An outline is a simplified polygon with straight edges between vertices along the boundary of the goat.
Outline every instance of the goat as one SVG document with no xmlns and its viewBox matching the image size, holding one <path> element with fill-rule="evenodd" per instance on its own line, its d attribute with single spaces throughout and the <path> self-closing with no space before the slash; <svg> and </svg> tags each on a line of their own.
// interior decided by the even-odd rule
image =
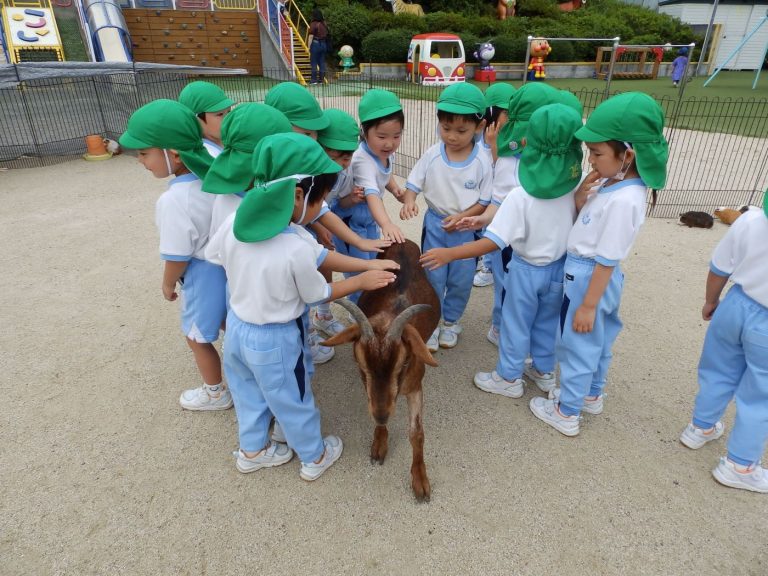
<svg viewBox="0 0 768 576">
<path fill-rule="evenodd" d="M 715 209 L 714 214 L 720 221 L 727 225 L 731 225 L 738 218 L 742 215 L 742 211 L 722 207 Z"/>
<path fill-rule="evenodd" d="M 689 227 L 712 228 L 714 220 L 712 216 L 706 212 L 694 211 L 690 211 L 680 214 L 680 223 L 681 223 Z"/>
<path fill-rule="evenodd" d="M 359 306 L 347 300 L 337 302 L 351 313 L 357 323 L 322 343 L 328 347 L 353 342 L 353 351 L 367 392 L 369 412 L 376 424 L 370 453 L 371 461 L 382 464 L 388 451 L 388 419 L 394 412 L 398 395 L 406 396 L 409 415 L 409 437 L 412 448 L 411 485 L 417 499 L 429 501 L 431 488 L 423 458 L 424 431 L 422 422 L 423 404 L 422 381 L 425 371 L 425 365 L 438 366 L 425 344 L 439 322 L 441 312 L 439 300 L 419 262 L 420 250 L 416 244 L 408 240 L 403 244 L 393 244 L 377 257 L 397 261 L 401 265 L 396 281 L 387 287 L 364 293 L 359 300 Z"/>
</svg>

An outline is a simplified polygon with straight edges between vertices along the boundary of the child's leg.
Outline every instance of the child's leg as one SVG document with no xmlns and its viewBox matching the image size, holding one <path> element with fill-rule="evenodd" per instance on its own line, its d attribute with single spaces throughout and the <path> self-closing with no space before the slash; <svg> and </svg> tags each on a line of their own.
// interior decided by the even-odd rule
<svg viewBox="0 0 768 576">
<path fill-rule="evenodd" d="M 442 220 L 436 213 L 428 209 L 425 213 L 424 217 L 421 240 L 421 249 L 423 253 L 432 248 L 445 247 L 446 245 L 445 238 L 446 234 L 442 227 Z M 445 318 L 445 312 L 444 303 L 446 288 L 448 277 L 448 266 L 444 266 L 434 271 L 427 270 L 426 273 L 429 281 L 436 293 L 440 302 L 443 313 L 443 318 Z"/>
<path fill-rule="evenodd" d="M 374 220 L 366 204 L 362 203 L 355 206 L 352 210 L 352 215 L 347 223 L 351 230 L 362 238 L 369 239 L 376 239 L 380 238 L 380 229 Z M 353 246 L 345 244 L 348 256 L 368 260 L 376 258 L 376 253 L 362 251 Z M 352 301 L 356 303 L 359 299 L 361 292 L 355 292 L 347 297 Z M 355 273 L 345 273 L 346 279 L 357 274 Z"/>
<path fill-rule="evenodd" d="M 610 287 L 617 286 L 611 291 L 614 293 L 618 291 L 619 299 L 615 304 L 611 304 L 611 309 L 604 317 L 604 334 L 603 351 L 590 387 L 589 396 L 596 397 L 601 395 L 606 384 L 608 371 L 612 360 L 612 348 L 615 341 L 624 326 L 619 316 L 620 298 L 623 288 L 623 275 L 617 266 L 612 277 Z"/>
<path fill-rule="evenodd" d="M 530 351 L 534 366 L 540 373 L 549 373 L 555 370 L 555 348 L 557 337 L 558 323 L 563 297 L 563 260 L 541 268 L 542 277 L 538 285 L 538 308 L 530 330 Z"/>
<path fill-rule="evenodd" d="M 474 259 L 453 260 L 447 267 L 446 291 L 443 306 L 443 316 L 446 322 L 454 323 L 459 321 L 465 310 L 471 293 L 476 263 Z M 459 246 L 475 240 L 475 234 L 470 231 L 448 233 L 448 237 L 447 247 Z"/>
<path fill-rule="evenodd" d="M 504 379 L 510 382 L 522 377 L 526 358 L 530 347 L 531 328 L 537 313 L 538 303 L 536 277 L 528 273 L 530 266 L 514 258 L 506 275 L 504 299 L 502 310 L 499 356 L 496 371 Z"/>
<path fill-rule="evenodd" d="M 502 303 L 504 298 L 503 293 L 505 289 L 505 281 L 506 271 L 512 254 L 512 250 L 509 246 L 500 251 L 495 251 L 491 253 L 491 269 L 494 279 L 494 300 L 492 312 L 492 326 L 500 330 L 502 323 Z"/>
<path fill-rule="evenodd" d="M 218 352 L 212 343 L 202 343 L 196 342 L 190 338 L 186 338 L 187 343 L 192 351 L 195 359 L 196 364 L 201 375 L 204 383 L 210 386 L 221 384 L 222 380 L 221 360 Z"/>
</svg>

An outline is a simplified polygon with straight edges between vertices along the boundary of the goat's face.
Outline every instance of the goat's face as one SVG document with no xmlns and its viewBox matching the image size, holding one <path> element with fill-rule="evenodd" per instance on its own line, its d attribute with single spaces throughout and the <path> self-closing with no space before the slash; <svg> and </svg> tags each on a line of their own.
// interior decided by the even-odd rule
<svg viewBox="0 0 768 576">
<path fill-rule="evenodd" d="M 354 345 L 354 353 L 367 394 L 369 411 L 377 425 L 386 425 L 389 417 L 395 411 L 396 401 L 402 380 L 408 365 L 409 351 L 402 339 L 394 342 L 381 338 L 367 341 L 357 340 Z"/>
</svg>

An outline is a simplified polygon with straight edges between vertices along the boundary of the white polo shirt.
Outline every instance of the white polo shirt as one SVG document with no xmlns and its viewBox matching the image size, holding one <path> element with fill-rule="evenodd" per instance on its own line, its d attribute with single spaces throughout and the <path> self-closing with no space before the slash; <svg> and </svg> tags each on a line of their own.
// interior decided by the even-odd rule
<svg viewBox="0 0 768 576">
<path fill-rule="evenodd" d="M 331 292 L 330 286 L 317 269 L 323 254 L 328 254 L 305 229 L 292 223 L 283 232 L 265 241 L 251 243 L 241 242 L 235 238 L 233 231 L 234 213 L 223 224 L 211 240 L 206 250 L 206 256 L 213 263 L 222 265 L 226 271 L 230 296 L 230 306 L 237 316 L 245 322 L 256 324 L 285 323 L 293 320 L 302 315 L 306 307 L 327 300 Z"/>
<path fill-rule="evenodd" d="M 245 194 L 243 191 L 235 194 L 212 194 L 215 196 L 213 204 L 210 231 L 210 238 L 215 234 L 226 219 L 237 210 Z"/>
<path fill-rule="evenodd" d="M 516 156 L 509 156 L 505 157 L 499 157 L 495 163 L 492 190 L 492 204 L 500 206 L 507 194 L 514 188 L 520 186 L 519 175 L 518 176 L 520 158 Z"/>
<path fill-rule="evenodd" d="M 366 196 L 373 194 L 383 197 L 386 187 L 390 180 L 394 158 L 394 154 L 390 155 L 386 166 L 381 163 L 380 159 L 373 154 L 365 142 L 362 142 L 353 155 L 351 163 L 351 170 L 353 177 L 354 186 L 361 186 L 364 190 Z"/>
<path fill-rule="evenodd" d="M 223 152 L 223 147 L 208 139 L 204 138 L 202 141 L 203 145 L 212 157 L 215 158 Z"/>
<path fill-rule="evenodd" d="M 710 265 L 712 272 L 721 276 L 730 276 L 730 280 L 739 285 L 749 297 L 768 308 L 768 265 L 767 261 L 768 239 L 768 219 L 762 210 L 749 210 L 737 219 L 714 250 Z"/>
<path fill-rule="evenodd" d="M 627 256 L 645 219 L 647 187 L 641 179 L 633 178 L 604 187 L 590 197 L 579 212 L 568 239 L 568 252 L 586 258 L 593 259 L 600 264 L 607 266 L 615 266 Z"/>
<path fill-rule="evenodd" d="M 439 142 L 428 149 L 417 162 L 407 179 L 406 188 L 417 193 L 423 193 L 427 206 L 440 215 L 453 215 L 464 211 L 477 203 L 485 206 L 490 203 L 493 177 L 493 169 L 488 157 L 482 152 L 479 142 L 475 144 L 468 158 L 460 163 L 449 160 L 443 142 Z"/>
<path fill-rule="evenodd" d="M 171 179 L 168 189 L 157 199 L 155 215 L 160 238 L 159 249 L 162 259 L 172 261 L 187 261 L 193 258 L 204 259 L 204 248 L 209 238 L 213 204 L 215 196 L 202 191 L 202 181 L 193 174 L 189 173 Z"/>
<path fill-rule="evenodd" d="M 335 184 L 327 196 L 326 201 L 329 205 L 333 205 L 334 202 L 351 194 L 354 186 L 353 176 L 351 171 L 352 167 L 351 165 L 337 174 L 337 179 Z"/>
<path fill-rule="evenodd" d="M 531 264 L 537 266 L 547 265 L 560 259 L 565 255 L 569 236 L 576 216 L 574 193 L 578 187 L 561 197 L 549 200 L 534 198 L 521 187 L 516 187 L 505 198 L 483 236 L 490 239 L 501 249 L 511 246 L 515 254 Z"/>
</svg>

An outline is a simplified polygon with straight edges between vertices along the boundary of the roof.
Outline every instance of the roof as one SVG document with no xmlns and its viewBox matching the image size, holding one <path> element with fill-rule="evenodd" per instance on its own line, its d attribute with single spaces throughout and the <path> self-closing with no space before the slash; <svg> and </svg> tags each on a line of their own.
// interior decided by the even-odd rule
<svg viewBox="0 0 768 576">
<path fill-rule="evenodd" d="M 411 39 L 424 40 L 428 39 L 435 40 L 460 40 L 460 37 L 458 35 L 446 33 L 427 33 L 423 34 L 416 35 Z"/>
</svg>

